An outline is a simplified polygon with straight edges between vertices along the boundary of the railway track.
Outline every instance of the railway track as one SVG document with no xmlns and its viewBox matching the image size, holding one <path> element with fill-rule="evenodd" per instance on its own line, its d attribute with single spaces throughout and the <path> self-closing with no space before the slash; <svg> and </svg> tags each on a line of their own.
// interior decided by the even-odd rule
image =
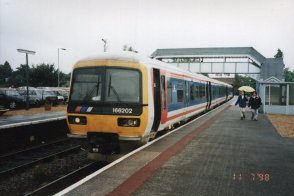
<svg viewBox="0 0 294 196">
<path fill-rule="evenodd" d="M 68 139 L 65 139 L 61 140 L 36 147 L 25 150 L 19 151 L 14 153 L 10 153 L 5 155 L 0 156 L 0 178 L 2 178 L 15 172 L 23 170 L 34 165 L 38 163 L 44 162 L 54 158 L 55 157 L 65 155 L 65 154 L 74 152 L 79 150 L 81 146 L 78 144 L 74 143 Z"/>
<path fill-rule="evenodd" d="M 97 170 L 101 169 L 103 167 L 109 163 L 107 162 L 94 162 L 94 161 L 74 171 L 57 179 L 56 180 L 45 185 L 31 192 L 26 194 L 26 196 L 43 195 L 52 195 L 78 181 Z"/>
</svg>

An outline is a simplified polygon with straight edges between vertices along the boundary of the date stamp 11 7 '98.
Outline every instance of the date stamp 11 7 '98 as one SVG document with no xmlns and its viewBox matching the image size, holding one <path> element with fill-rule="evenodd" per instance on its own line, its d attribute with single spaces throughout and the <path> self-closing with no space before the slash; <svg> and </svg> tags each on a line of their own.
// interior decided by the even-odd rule
<svg viewBox="0 0 294 196">
<path fill-rule="evenodd" d="M 249 179 L 255 182 L 268 182 L 272 179 L 271 178 L 270 174 L 266 173 L 261 173 L 257 172 L 255 173 L 251 173 Z M 241 181 L 247 178 L 248 180 L 248 176 L 249 175 L 245 176 L 241 173 L 233 173 L 233 175 L 232 179 L 235 181 Z"/>
</svg>

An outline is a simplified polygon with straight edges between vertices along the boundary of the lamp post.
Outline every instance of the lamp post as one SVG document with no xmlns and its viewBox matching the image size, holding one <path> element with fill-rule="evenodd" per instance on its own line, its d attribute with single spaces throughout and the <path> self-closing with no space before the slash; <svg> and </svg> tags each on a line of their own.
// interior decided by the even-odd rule
<svg viewBox="0 0 294 196">
<path fill-rule="evenodd" d="M 67 50 L 64 48 L 58 48 L 58 88 L 60 85 L 60 75 L 59 62 L 59 53 L 60 49 L 63 50 Z"/>
<path fill-rule="evenodd" d="M 25 53 L 26 55 L 26 90 L 27 88 L 26 97 L 26 110 L 30 109 L 29 108 L 29 71 L 28 67 L 29 69 L 28 64 L 28 54 L 32 54 L 33 55 L 37 52 L 23 49 L 17 49 L 17 51 L 21 53 Z"/>
<path fill-rule="evenodd" d="M 104 42 L 104 52 L 108 51 L 107 50 L 107 40 L 102 38 L 101 40 Z"/>
</svg>

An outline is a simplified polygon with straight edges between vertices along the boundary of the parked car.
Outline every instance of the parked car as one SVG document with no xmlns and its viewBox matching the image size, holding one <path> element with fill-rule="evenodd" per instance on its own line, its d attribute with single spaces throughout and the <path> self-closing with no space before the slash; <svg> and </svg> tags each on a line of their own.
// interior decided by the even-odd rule
<svg viewBox="0 0 294 196">
<path fill-rule="evenodd" d="M 29 96 L 30 104 L 33 105 L 39 106 L 45 102 L 45 99 L 43 98 L 42 91 L 40 91 L 40 90 L 33 87 L 29 87 Z M 18 90 L 20 94 L 24 96 L 26 99 L 27 93 L 27 88 L 25 87 L 20 87 L 16 90 Z"/>
<path fill-rule="evenodd" d="M 64 102 L 67 102 L 68 101 L 69 93 L 68 91 L 64 90 L 58 90 L 58 92 L 60 95 L 64 97 Z"/>
<path fill-rule="evenodd" d="M 45 102 L 50 103 L 54 104 L 52 105 L 57 105 L 58 103 L 58 98 L 53 91 L 47 90 L 40 90 L 42 91 L 42 95 Z"/>
<path fill-rule="evenodd" d="M 0 90 L 0 105 L 4 106 L 5 107 L 10 109 L 14 109 L 19 107 L 23 107 L 25 104 L 25 100 L 24 96 L 21 96 L 16 89 L 10 88 L 3 88 L 1 89 Z"/>
<path fill-rule="evenodd" d="M 57 90 L 52 90 L 52 91 L 57 97 L 59 103 L 63 103 L 65 100 L 63 95 Z"/>
<path fill-rule="evenodd" d="M 38 87 L 37 89 L 41 91 L 42 91 L 42 93 L 46 100 L 46 97 L 50 97 L 51 98 L 47 98 L 47 102 L 49 99 L 51 103 L 52 102 L 55 106 L 56 105 L 59 103 L 64 102 L 64 98 L 61 93 L 60 93 L 58 88 L 52 87 Z"/>
<path fill-rule="evenodd" d="M 3 107 L 5 106 L 0 105 L 0 116 L 4 114 L 6 112 L 10 110 Z"/>
</svg>

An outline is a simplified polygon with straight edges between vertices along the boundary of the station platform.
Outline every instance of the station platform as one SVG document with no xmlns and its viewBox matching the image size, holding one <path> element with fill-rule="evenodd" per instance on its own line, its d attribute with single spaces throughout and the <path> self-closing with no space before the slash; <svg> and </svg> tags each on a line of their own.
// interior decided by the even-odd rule
<svg viewBox="0 0 294 196">
<path fill-rule="evenodd" d="M 100 170 L 55 195 L 124 195 L 231 195 L 294 195 L 294 140 L 280 136 L 265 115 L 260 115 L 258 121 L 249 120 L 250 114 L 248 110 L 246 120 L 240 120 L 239 107 L 231 105 L 234 101 L 224 104 L 216 109 L 165 136 L 163 139 L 154 141 L 151 145 L 137 150 L 134 154 L 111 163 L 108 167 Z"/>
<path fill-rule="evenodd" d="M 41 123 L 59 120 L 65 119 L 66 113 L 65 111 L 61 111 L 59 112 L 41 113 L 29 115 L 20 115 L 12 116 L 5 118 L 0 118 L 0 130 L 3 129 L 11 128 L 15 127 Z"/>
</svg>

